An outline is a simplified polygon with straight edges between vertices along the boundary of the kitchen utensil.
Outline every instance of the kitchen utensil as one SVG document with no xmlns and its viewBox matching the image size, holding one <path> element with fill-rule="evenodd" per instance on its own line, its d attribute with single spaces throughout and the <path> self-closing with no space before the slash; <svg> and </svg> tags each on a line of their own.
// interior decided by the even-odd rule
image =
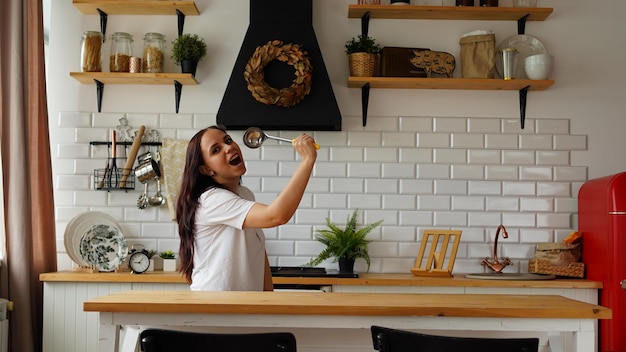
<svg viewBox="0 0 626 352">
<path fill-rule="evenodd" d="M 145 182 L 144 185 L 144 190 L 143 194 L 140 195 L 137 201 L 137 207 L 140 209 L 145 209 L 149 205 L 148 200 L 147 191 L 148 193 L 148 182 Z"/>
<path fill-rule="evenodd" d="M 148 152 L 142 154 L 137 157 L 138 165 L 140 165 L 152 159 L 152 154 L 150 151 L 146 151 Z"/>
<path fill-rule="evenodd" d="M 154 206 L 160 206 L 166 203 L 166 199 L 163 196 L 161 192 L 161 185 L 160 178 L 158 177 L 156 178 L 157 186 L 157 191 L 155 195 L 149 198 L 148 203 L 149 201 L 149 205 Z"/>
<path fill-rule="evenodd" d="M 142 125 L 137 132 L 129 153 L 127 159 L 125 167 L 124 166 L 122 177 L 120 183 L 120 188 L 124 188 L 126 184 L 126 181 L 132 169 L 133 163 L 134 165 L 134 160 L 136 156 L 141 145 L 141 141 L 146 127 Z"/>
<path fill-rule="evenodd" d="M 116 134 L 116 130 L 112 130 L 112 143 L 111 141 L 112 158 L 110 171 L 109 184 L 109 188 L 117 187 L 118 185 L 118 180 L 117 178 L 118 174 L 116 158 L 117 153 Z"/>
<path fill-rule="evenodd" d="M 266 139 L 272 139 L 289 143 L 293 143 L 294 139 L 289 139 L 270 135 L 266 134 L 263 130 L 257 127 L 250 127 L 244 132 L 243 139 L 245 145 L 250 148 L 257 148 L 261 146 Z M 318 144 L 314 144 L 316 149 L 320 149 L 320 146 Z"/>
<path fill-rule="evenodd" d="M 138 180 L 142 183 L 146 183 L 151 180 L 157 177 L 161 176 L 160 168 L 157 161 L 153 159 L 150 159 L 135 168 L 135 174 Z"/>
</svg>

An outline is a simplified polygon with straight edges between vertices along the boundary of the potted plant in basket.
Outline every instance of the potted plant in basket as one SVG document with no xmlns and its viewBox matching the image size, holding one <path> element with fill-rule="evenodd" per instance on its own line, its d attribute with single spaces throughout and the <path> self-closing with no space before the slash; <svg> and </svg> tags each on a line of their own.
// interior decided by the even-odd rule
<svg viewBox="0 0 626 352">
<path fill-rule="evenodd" d="M 192 73 L 195 77 L 195 74 L 198 62 L 207 54 L 207 47 L 204 39 L 195 34 L 183 34 L 172 42 L 172 58 L 177 65 L 181 65 L 181 69 L 183 73 Z"/>
<path fill-rule="evenodd" d="M 166 250 L 161 252 L 160 251 L 159 255 L 163 260 L 163 271 L 166 272 L 172 272 L 176 271 L 176 257 L 174 252 L 170 250 Z"/>
<path fill-rule="evenodd" d="M 381 46 L 377 44 L 374 38 L 362 34 L 357 37 L 354 37 L 350 40 L 346 42 L 345 46 L 349 61 L 350 73 L 351 76 L 358 76 L 362 77 L 367 76 L 374 76 L 375 74 L 378 62 L 378 56 L 381 50 Z"/>
<path fill-rule="evenodd" d="M 380 220 L 376 222 L 357 229 L 357 210 L 353 210 L 355 211 L 348 217 L 346 226 L 343 230 L 331 222 L 329 218 L 326 218 L 327 229 L 317 230 L 316 240 L 328 246 L 306 265 L 315 266 L 328 259 L 333 258 L 333 262 L 339 262 L 339 268 L 341 273 L 353 273 L 354 263 L 356 259 L 361 258 L 365 260 L 368 266 L 368 272 L 371 263 L 368 251 L 368 245 L 371 241 L 366 239 L 367 234 L 384 221 Z"/>
</svg>

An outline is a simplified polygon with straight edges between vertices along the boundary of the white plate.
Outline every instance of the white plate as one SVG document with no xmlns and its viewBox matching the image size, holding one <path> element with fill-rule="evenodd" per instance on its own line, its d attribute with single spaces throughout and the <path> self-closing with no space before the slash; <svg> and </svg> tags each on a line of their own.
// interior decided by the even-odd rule
<svg viewBox="0 0 626 352">
<path fill-rule="evenodd" d="M 524 59 L 529 56 L 537 54 L 547 54 L 548 52 L 543 44 L 536 37 L 529 35 L 514 35 L 504 40 L 497 48 L 496 55 L 496 69 L 500 77 L 503 77 L 502 49 L 507 48 L 514 48 L 518 50 L 517 58 L 516 79 L 527 79 L 524 67 Z"/>
<path fill-rule="evenodd" d="M 108 272 L 116 270 L 124 261 L 128 253 L 128 246 L 119 228 L 115 225 L 99 224 L 94 224 L 87 229 L 81 237 L 80 246 L 80 254 L 83 260 L 93 266 L 98 270 Z"/>
<path fill-rule="evenodd" d="M 84 260 L 80 254 L 80 246 L 81 238 L 85 232 L 94 225 L 99 224 L 104 224 L 114 227 L 118 226 L 114 218 L 105 213 L 99 212 L 85 212 L 76 216 L 69 221 L 66 227 L 64 237 L 64 243 L 67 253 L 71 260 L 80 266 L 88 267 L 92 265 Z"/>
</svg>

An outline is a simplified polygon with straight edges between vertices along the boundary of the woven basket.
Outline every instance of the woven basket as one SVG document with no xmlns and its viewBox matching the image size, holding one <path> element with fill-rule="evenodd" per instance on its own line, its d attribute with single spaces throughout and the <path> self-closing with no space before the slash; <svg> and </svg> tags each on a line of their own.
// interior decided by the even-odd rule
<svg viewBox="0 0 626 352">
<path fill-rule="evenodd" d="M 378 55 L 371 53 L 360 52 L 358 53 L 353 53 L 348 56 L 349 60 L 350 75 L 358 77 L 371 77 L 375 76 L 378 60 Z"/>
<path fill-rule="evenodd" d="M 559 276 L 564 276 L 573 277 L 584 278 L 585 269 L 585 265 L 580 262 L 572 262 L 565 266 L 559 266 L 551 264 L 549 260 L 534 259 L 530 259 L 528 269 L 529 273 L 544 274 L 551 274 Z"/>
</svg>

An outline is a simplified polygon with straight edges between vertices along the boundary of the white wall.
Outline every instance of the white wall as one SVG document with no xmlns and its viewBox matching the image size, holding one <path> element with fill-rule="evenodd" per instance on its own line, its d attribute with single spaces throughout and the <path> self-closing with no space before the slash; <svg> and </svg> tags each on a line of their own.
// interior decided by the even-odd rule
<svg viewBox="0 0 626 352">
<path fill-rule="evenodd" d="M 432 227 L 463 228 L 464 234 L 455 272 L 480 271 L 480 258 L 491 255 L 491 244 L 496 226 L 501 223 L 509 229 L 510 239 L 501 241 L 503 254 L 511 257 L 518 265 L 509 270 L 525 270 L 526 259 L 533 257 L 533 243 L 559 240 L 576 228 L 576 200 L 578 187 L 586 180 L 626 170 L 626 161 L 619 155 L 626 150 L 624 82 L 626 68 L 621 62 L 626 50 L 622 44 L 626 29 L 621 18 L 626 11 L 626 1 L 539 0 L 539 7 L 554 7 L 554 12 L 545 22 L 527 22 L 526 33 L 538 37 L 556 58 L 553 87 L 544 92 L 529 92 L 526 129 L 519 129 L 518 93 L 513 91 L 371 90 L 368 125 L 362 128 L 360 90 L 346 88 L 348 69 L 343 44 L 360 32 L 360 20 L 347 18 L 348 0 L 314 0 L 314 27 L 344 120 L 341 132 L 314 132 L 322 147 L 315 172 L 300 210 L 289 225 L 266 231 L 271 264 L 299 265 L 322 249 L 312 238 L 314 229 L 324 224 L 326 215 L 342 224 L 351 208 L 365 209 L 365 221 L 386 220 L 372 235 L 373 272 L 408 272 L 414 261 L 422 229 Z M 187 16 L 184 31 L 202 34 L 207 42 L 210 54 L 199 64 L 198 86 L 184 86 L 179 115 L 174 113 L 173 86 L 105 86 L 102 114 L 96 112 L 95 86 L 78 84 L 68 73 L 79 70 L 80 34 L 86 30 L 99 30 L 99 16 L 84 16 L 67 0 L 52 1 L 48 85 L 60 269 L 72 267 L 64 252 L 63 239 L 66 222 L 80 212 L 90 210 L 106 211 L 116 217 L 130 243 L 138 242 L 159 250 L 178 248 L 175 224 L 170 221 L 166 208 L 138 210 L 135 203 L 140 191 L 110 193 L 93 190 L 92 170 L 103 167 L 106 150 L 89 146 L 89 141 L 107 139 L 108 132 L 125 115 L 134 127 L 144 124 L 170 138 L 188 138 L 197 130 L 213 122 L 249 21 L 247 1 L 197 1 L 201 16 Z M 383 45 L 432 48 L 458 55 L 460 35 L 476 29 L 494 29 L 497 43 L 516 33 L 516 22 L 371 20 L 369 33 Z M 269 202 L 281 188 L 296 161 L 290 148 L 269 143 L 260 150 L 246 150 L 249 173 L 243 181 L 257 192 L 257 199 Z M 176 16 L 109 16 L 107 32 L 126 31 L 135 36 L 135 55 L 140 55 L 144 32 L 158 32 L 166 34 L 169 48 L 176 33 Z M 168 59 L 165 71 L 178 72 L 178 68 Z M 500 0 L 500 6 L 510 6 L 510 1 Z M 104 43 L 107 58 L 109 41 Z M 460 64 L 454 75 L 460 76 Z"/>
</svg>

